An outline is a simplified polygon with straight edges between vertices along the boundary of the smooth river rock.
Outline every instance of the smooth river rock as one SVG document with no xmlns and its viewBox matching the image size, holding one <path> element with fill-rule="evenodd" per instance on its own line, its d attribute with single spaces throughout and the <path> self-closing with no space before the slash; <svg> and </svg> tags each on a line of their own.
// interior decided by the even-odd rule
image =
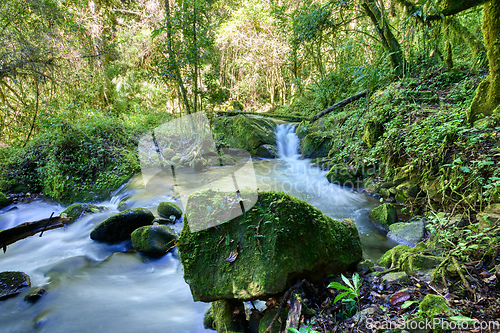
<svg viewBox="0 0 500 333">
<path fill-rule="evenodd" d="M 10 271 L 0 272 L 0 301 L 16 295 L 20 293 L 27 288 L 29 288 L 31 285 L 29 276 L 23 272 Z"/>
<path fill-rule="evenodd" d="M 138 252 L 140 252 L 156 256 L 160 256 L 165 254 L 174 248 L 175 244 L 174 243 L 178 237 L 171 228 L 165 225 L 153 225 L 151 226 L 144 226 L 139 228 L 132 232 L 131 237 L 134 249 Z"/>
<path fill-rule="evenodd" d="M 143 208 L 135 208 L 133 209 L 129 209 L 114 215 L 108 218 L 95 227 L 90 234 L 91 239 L 102 242 L 111 243 L 116 243 L 130 238 L 131 233 L 136 229 L 143 226 L 151 224 L 154 219 L 154 216 L 151 211 Z"/>
</svg>

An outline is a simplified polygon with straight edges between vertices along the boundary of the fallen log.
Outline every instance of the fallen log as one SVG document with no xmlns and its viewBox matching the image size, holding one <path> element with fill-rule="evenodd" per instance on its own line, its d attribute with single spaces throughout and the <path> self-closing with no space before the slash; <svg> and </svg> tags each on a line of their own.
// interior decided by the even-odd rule
<svg viewBox="0 0 500 333">
<path fill-rule="evenodd" d="M 244 115 L 252 115 L 264 117 L 269 118 L 279 119 L 290 122 L 299 122 L 305 119 L 309 119 L 306 117 L 281 114 L 271 113 L 254 112 L 238 111 L 231 111 L 216 110 L 212 111 L 209 111 L 216 114 L 229 116 Z"/>
<path fill-rule="evenodd" d="M 367 95 L 368 94 L 368 90 L 365 91 L 358 94 L 345 99 L 337 103 L 332 106 L 313 116 L 308 119 L 310 121 L 314 121 L 325 115 L 338 108 L 340 108 Z"/>
<path fill-rule="evenodd" d="M 26 222 L 9 229 L 0 231 L 0 244 L 5 254 L 7 246 L 16 242 L 19 240 L 32 236 L 40 232 L 43 234 L 44 231 L 53 229 L 63 227 L 72 220 L 69 218 L 64 218 L 60 216 L 55 217 L 51 217 L 37 221 L 31 222 Z"/>
</svg>

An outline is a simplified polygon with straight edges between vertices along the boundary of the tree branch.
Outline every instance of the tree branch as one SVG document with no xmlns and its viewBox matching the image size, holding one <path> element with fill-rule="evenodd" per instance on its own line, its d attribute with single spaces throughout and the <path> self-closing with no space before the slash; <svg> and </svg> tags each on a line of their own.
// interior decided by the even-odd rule
<svg viewBox="0 0 500 333">
<path fill-rule="evenodd" d="M 43 219 L 38 221 L 32 222 L 26 222 L 6 230 L 0 231 L 0 245 L 5 252 L 7 246 L 14 243 L 19 240 L 32 236 L 40 232 L 53 229 L 62 227 L 72 220 L 69 218 L 62 218 L 59 216 L 53 218 Z"/>
<path fill-rule="evenodd" d="M 345 99 L 337 103 L 321 112 L 316 115 L 309 118 L 308 120 L 310 121 L 314 121 L 327 114 L 334 110 L 342 107 L 365 96 L 368 94 L 368 90 L 365 91 L 358 94 Z"/>
</svg>

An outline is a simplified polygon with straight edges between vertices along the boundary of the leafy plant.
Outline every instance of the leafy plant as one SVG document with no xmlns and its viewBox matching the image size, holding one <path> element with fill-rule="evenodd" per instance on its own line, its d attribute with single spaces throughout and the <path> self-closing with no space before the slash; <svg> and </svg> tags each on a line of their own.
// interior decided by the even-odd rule
<svg viewBox="0 0 500 333">
<path fill-rule="evenodd" d="M 338 282 L 331 282 L 328 286 L 328 288 L 333 288 L 339 290 L 346 290 L 340 293 L 335 297 L 334 302 L 335 303 L 342 299 L 353 299 L 359 302 L 361 285 L 360 278 L 358 273 L 354 273 L 352 279 L 352 284 L 347 277 L 341 274 L 342 279 L 346 285 L 346 287 Z"/>
<path fill-rule="evenodd" d="M 288 328 L 288 331 L 294 333 L 320 333 L 317 331 L 312 329 L 312 326 L 303 326 L 298 329 L 300 330 L 298 330 L 295 328 Z"/>
</svg>

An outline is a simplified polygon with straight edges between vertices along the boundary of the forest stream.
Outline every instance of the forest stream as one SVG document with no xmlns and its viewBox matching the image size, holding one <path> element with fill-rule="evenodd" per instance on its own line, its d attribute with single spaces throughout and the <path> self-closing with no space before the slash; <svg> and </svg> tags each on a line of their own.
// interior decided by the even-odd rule
<svg viewBox="0 0 500 333">
<path fill-rule="evenodd" d="M 22 271 L 30 275 L 32 286 L 50 285 L 46 293 L 34 305 L 24 301 L 22 295 L 0 302 L 0 326 L 2 332 L 210 332 L 203 328 L 203 315 L 209 307 L 208 303 L 193 302 L 189 287 L 184 281 L 182 267 L 177 253 L 170 253 L 159 259 L 150 258 L 130 251 L 130 243 L 126 242 L 114 246 L 92 241 L 89 237 L 91 230 L 104 219 L 118 212 L 118 202 L 127 197 L 128 208 L 143 207 L 155 212 L 158 204 L 163 201 L 172 201 L 181 206 L 192 189 L 177 188 L 178 195 L 173 196 L 171 184 L 165 184 L 152 190 L 139 186 L 141 174 L 137 176 L 115 192 L 111 200 L 99 204 L 108 207 L 106 212 L 87 215 L 68 227 L 45 232 L 10 245 L 5 253 L 0 253 L 0 271 Z M 278 159 L 254 159 L 252 163 L 255 175 L 248 173 L 248 177 L 254 177 L 259 190 L 282 190 L 307 201 L 319 209 L 325 214 L 335 218 L 352 218 L 357 225 L 361 238 L 365 258 L 376 260 L 388 249 L 396 245 L 368 220 L 368 212 L 377 205 L 378 201 L 362 193 L 343 188 L 328 182 L 325 177 L 326 172 L 311 165 L 309 160 L 301 159 L 298 151 L 299 141 L 291 124 L 280 124 L 277 131 Z M 57 216 L 65 207 L 52 202 L 39 200 L 5 208 L 0 217 L 0 228 L 7 229 L 24 222 L 48 218 L 53 211 Z M 199 173 L 192 172 L 187 175 L 191 184 L 208 183 L 217 174 L 210 171 Z M 174 228 L 180 232 L 179 222 Z"/>
</svg>

